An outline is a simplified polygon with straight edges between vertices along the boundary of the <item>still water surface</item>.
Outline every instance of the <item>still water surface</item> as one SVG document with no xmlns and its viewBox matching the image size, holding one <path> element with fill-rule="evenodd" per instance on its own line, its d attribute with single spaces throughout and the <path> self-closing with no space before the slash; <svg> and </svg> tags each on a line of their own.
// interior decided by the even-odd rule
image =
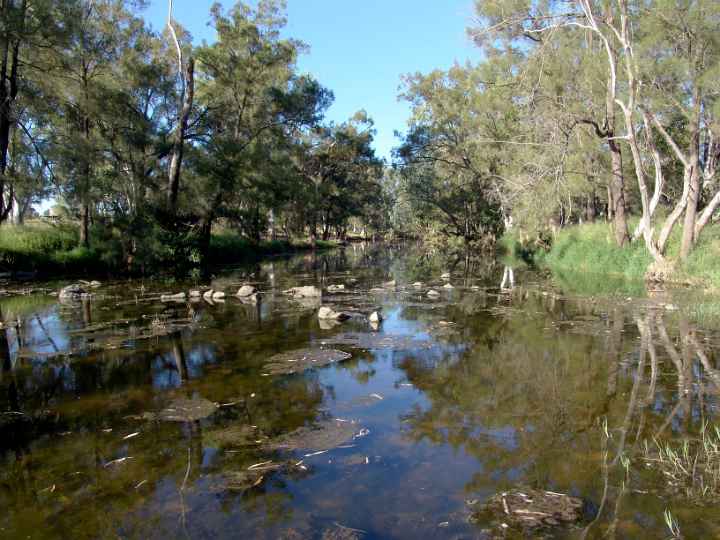
<svg viewBox="0 0 720 540">
<path fill-rule="evenodd" d="M 683 300 L 656 291 L 638 298 L 621 295 L 586 296 L 569 293 L 548 278 L 526 270 L 515 270 L 513 287 L 503 266 L 490 261 L 443 260 L 413 249 L 355 246 L 329 253 L 277 260 L 218 273 L 211 287 L 231 293 L 249 282 L 262 292 L 259 304 L 244 304 L 230 294 L 223 302 L 161 302 L 158 295 L 190 289 L 196 285 L 133 281 L 103 284 L 89 301 L 62 303 L 46 293 L 0 300 L 4 328 L 0 330 L 0 430 L 0 538 L 518 538 L 537 535 L 552 538 L 669 538 L 663 512 L 669 508 L 687 538 L 720 538 L 720 509 L 681 486 L 672 486 L 651 457 L 656 444 L 697 437 L 703 424 L 716 422 L 720 373 L 717 365 L 718 335 L 686 319 L 672 304 Z M 574 495 L 586 501 L 586 514 L 579 524 L 531 533 L 502 528 L 503 517 L 477 513 L 491 495 L 520 486 Z M 300 349 L 332 347 L 353 354 L 347 361 L 293 375 L 268 375 L 263 368 L 274 354 Z M 345 293 L 324 294 L 322 303 L 354 312 L 356 316 L 339 326 L 319 325 L 316 301 L 291 299 L 281 292 L 293 286 L 344 284 Z M 346 429 L 326 444 L 281 446 L 299 427 L 328 426 Z M 385 319 L 375 331 L 362 316 L 380 307 Z M 454 288 L 444 288 L 441 273 L 448 271 Z M 393 278 L 398 287 L 378 290 Z M 441 294 L 434 299 L 426 295 L 431 287 Z"/>
</svg>

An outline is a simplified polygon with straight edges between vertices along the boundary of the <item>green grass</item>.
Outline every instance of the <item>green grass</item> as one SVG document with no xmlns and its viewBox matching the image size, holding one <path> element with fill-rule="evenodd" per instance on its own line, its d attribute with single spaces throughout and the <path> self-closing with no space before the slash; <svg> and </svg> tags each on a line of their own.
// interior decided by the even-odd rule
<svg viewBox="0 0 720 540">
<path fill-rule="evenodd" d="M 43 272 L 52 270 L 69 273 L 75 273 L 100 270 L 104 267 L 97 252 L 91 249 L 77 247 L 78 241 L 78 232 L 76 227 L 69 225 L 37 224 L 18 227 L 12 226 L 0 226 L 0 270 L 5 271 Z"/>
<path fill-rule="evenodd" d="M 566 228 L 558 233 L 549 251 L 536 252 L 534 259 L 537 264 L 554 269 L 579 273 L 603 274 L 630 280 L 642 280 L 652 259 L 642 242 L 633 242 L 628 246 L 621 248 L 616 245 L 611 228 L 607 223 L 593 223 Z"/>
<path fill-rule="evenodd" d="M 10 226 L 0 226 L 0 272 L 36 272 L 41 274 L 74 275 L 109 273 L 122 274 L 128 270 L 123 265 L 120 244 L 109 236 L 105 230 L 96 229 L 91 232 L 92 243 L 90 248 L 78 247 L 78 227 L 72 224 L 51 224 L 39 223 L 20 227 Z M 236 233 L 224 231 L 212 236 L 210 249 L 209 264 L 214 265 L 229 264 L 253 260 L 266 256 L 297 252 L 311 249 L 310 242 L 281 240 L 263 241 L 257 246 Z M 145 269 L 150 270 L 158 266 L 157 261 L 168 255 L 162 251 L 166 246 L 160 245 L 150 237 L 145 243 L 142 255 L 148 263 Z M 317 241 L 317 249 L 322 250 L 337 247 L 335 242 Z"/>
<path fill-rule="evenodd" d="M 557 280 L 575 292 L 587 294 L 601 294 L 613 292 L 639 294 L 643 287 L 644 276 L 652 260 L 641 239 L 622 248 L 616 246 L 611 226 L 607 223 L 599 222 L 569 227 L 561 230 L 552 240 L 552 245 L 547 249 L 523 246 L 514 235 L 508 234 L 499 241 L 501 252 L 531 260 L 536 267 L 549 269 Z M 713 225 L 705 228 L 691 254 L 685 262 L 676 264 L 673 281 L 690 283 L 705 290 L 720 290 L 720 225 Z M 678 259 L 681 229 L 678 225 L 669 239 L 667 256 L 671 261 Z M 635 218 L 629 225 L 632 231 L 637 222 Z M 711 307 L 713 311 L 718 307 L 714 301 Z"/>
</svg>

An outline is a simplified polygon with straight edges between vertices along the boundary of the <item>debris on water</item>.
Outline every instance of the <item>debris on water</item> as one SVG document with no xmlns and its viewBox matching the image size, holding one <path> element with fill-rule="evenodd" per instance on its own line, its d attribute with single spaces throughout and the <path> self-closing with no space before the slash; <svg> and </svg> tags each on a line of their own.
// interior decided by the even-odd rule
<svg viewBox="0 0 720 540">
<path fill-rule="evenodd" d="M 321 540 L 359 540 L 367 533 L 362 530 L 344 526 L 336 522 L 334 524 L 335 527 L 331 529 L 325 529 L 322 534 Z"/>
<path fill-rule="evenodd" d="M 337 292 L 345 291 L 345 285 L 343 284 L 332 284 L 334 285 L 329 285 L 327 288 L 328 292 L 334 293 Z"/>
<path fill-rule="evenodd" d="M 427 292 L 427 297 L 432 298 L 436 298 L 440 296 L 440 293 L 437 291 L 433 289 L 432 289 Z"/>
<path fill-rule="evenodd" d="M 245 447 L 262 445 L 269 439 L 259 431 L 257 427 L 244 424 L 236 424 L 228 427 L 217 429 L 213 429 L 205 431 L 203 437 L 203 443 L 207 446 L 219 449 Z"/>
<path fill-rule="evenodd" d="M 393 289 L 395 288 L 397 284 L 395 280 L 393 280 L 383 283 L 383 288 L 388 289 Z"/>
<path fill-rule="evenodd" d="M 412 286 L 417 289 L 419 289 L 423 287 L 423 283 L 418 281 L 418 282 L 413 283 Z"/>
<path fill-rule="evenodd" d="M 445 272 L 440 276 L 442 280 L 447 280 L 451 279 L 451 275 L 449 272 Z"/>
<path fill-rule="evenodd" d="M 378 324 L 383 320 L 382 317 L 378 311 L 373 311 L 368 318 L 369 322 L 374 324 Z"/>
<path fill-rule="evenodd" d="M 363 454 L 354 454 L 340 458 L 340 463 L 345 466 L 349 466 L 368 465 L 370 461 L 369 457 Z"/>
<path fill-rule="evenodd" d="M 215 291 L 213 289 L 209 289 L 203 293 L 203 297 L 204 299 L 209 301 L 212 300 L 213 295 Z"/>
<path fill-rule="evenodd" d="M 189 293 L 189 297 L 192 298 L 201 298 L 202 296 L 202 295 L 201 291 L 197 290 L 191 290 Z"/>
<path fill-rule="evenodd" d="M 332 420 L 320 421 L 315 426 L 304 426 L 292 432 L 276 438 L 271 444 L 274 449 L 295 450 L 304 450 L 310 454 L 329 451 L 353 440 L 359 432 L 357 424 Z"/>
<path fill-rule="evenodd" d="M 134 432 L 122 438 L 122 440 L 128 440 L 138 436 L 141 433 L 139 432 Z"/>
<path fill-rule="evenodd" d="M 471 522 L 491 521 L 493 527 L 510 528 L 534 537 L 539 537 L 542 533 L 559 526 L 577 525 L 585 519 L 584 502 L 579 498 L 556 492 L 526 488 L 517 488 L 494 495 L 471 516 Z"/>
<path fill-rule="evenodd" d="M 375 398 L 379 400 L 383 400 L 385 398 L 379 394 L 375 393 L 371 393 L 370 396 L 371 397 Z"/>
<path fill-rule="evenodd" d="M 320 289 L 314 286 L 302 286 L 300 287 L 294 287 L 290 289 L 283 291 L 284 294 L 290 295 L 296 298 L 319 298 L 323 295 Z"/>
<path fill-rule="evenodd" d="M 212 295 L 212 300 L 215 301 L 221 300 L 225 299 L 226 295 L 226 293 L 222 291 L 214 291 Z"/>
<path fill-rule="evenodd" d="M 126 456 L 128 457 L 124 457 L 109 461 L 105 465 L 106 468 L 115 465 L 124 463 L 126 461 L 133 459 L 133 457 L 131 456 Z"/>
<path fill-rule="evenodd" d="M 348 360 L 352 355 L 343 351 L 332 349 L 312 349 L 306 348 L 280 353 L 272 356 L 264 367 L 264 372 L 271 375 L 280 375 L 298 373 L 309 369 L 321 367 L 338 362 Z"/>
<path fill-rule="evenodd" d="M 218 408 L 218 404 L 201 397 L 197 398 L 187 398 L 181 397 L 173 400 L 169 406 L 156 413 L 146 412 L 141 417 L 146 420 L 154 420 L 174 422 L 192 422 L 204 419 L 212 415 Z"/>
<path fill-rule="evenodd" d="M 179 292 L 181 293 L 171 294 L 163 294 L 160 298 L 161 302 L 170 302 L 183 301 L 187 298 L 184 292 Z"/>
<path fill-rule="evenodd" d="M 443 288 L 448 289 L 454 289 L 454 286 L 450 283 L 446 283 L 443 287 Z"/>
<path fill-rule="evenodd" d="M 347 332 L 338 334 L 328 338 L 324 338 L 324 343 L 333 346 L 348 346 L 354 348 L 364 349 L 401 350 L 428 349 L 433 346 L 432 342 L 415 338 L 415 336 L 390 334 L 366 333 Z"/>
</svg>

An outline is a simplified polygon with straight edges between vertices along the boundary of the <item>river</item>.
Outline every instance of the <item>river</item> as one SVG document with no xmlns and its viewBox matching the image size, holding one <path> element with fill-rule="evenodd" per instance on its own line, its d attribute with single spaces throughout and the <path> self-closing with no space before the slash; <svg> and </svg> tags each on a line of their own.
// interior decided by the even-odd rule
<svg viewBox="0 0 720 540">
<path fill-rule="evenodd" d="M 691 454 L 705 435 L 704 457 L 720 462 L 711 436 L 718 410 L 718 334 L 711 324 L 688 313 L 686 292 L 647 291 L 643 285 L 614 291 L 602 277 L 586 277 L 600 292 L 579 292 L 558 278 L 488 260 L 445 259 L 417 248 L 352 245 L 343 250 L 271 260 L 218 272 L 210 284 L 145 280 L 106 282 L 83 301 L 59 302 L 56 295 L 39 293 L 1 299 L 0 396 L 0 537 L 5 538 L 523 538 L 668 538 L 667 509 L 686 538 L 720 538 L 718 473 L 692 471 L 685 476 L 661 449 L 681 447 L 689 439 Z M 516 489 L 543 490 L 583 499 L 583 515 L 577 522 L 528 531 L 482 509 L 491 496 Z M 352 355 L 349 359 L 289 374 L 267 372 L 275 355 L 299 350 L 299 367 L 316 351 L 333 349 Z M 324 288 L 322 303 L 353 315 L 341 325 L 318 321 L 319 300 L 291 298 L 282 291 L 305 284 Z M 225 300 L 162 302 L 159 295 L 210 287 L 227 292 Z M 259 302 L 243 302 L 232 295 L 244 283 L 259 289 Z M 378 309 L 385 319 L 374 329 L 365 316 Z M 329 285 L 344 285 L 345 291 L 327 293 Z"/>
</svg>

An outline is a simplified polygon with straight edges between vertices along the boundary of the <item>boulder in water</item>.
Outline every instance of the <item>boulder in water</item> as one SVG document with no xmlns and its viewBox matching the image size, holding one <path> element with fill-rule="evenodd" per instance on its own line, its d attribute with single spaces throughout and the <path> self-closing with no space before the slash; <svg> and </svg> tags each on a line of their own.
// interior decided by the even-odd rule
<svg viewBox="0 0 720 540">
<path fill-rule="evenodd" d="M 80 299 L 84 295 L 88 294 L 85 288 L 81 284 L 77 283 L 76 284 L 72 284 L 62 288 L 59 292 L 58 296 L 60 300 L 76 300 Z"/>
<path fill-rule="evenodd" d="M 350 316 L 342 312 L 337 312 L 326 306 L 321 306 L 318 312 L 318 318 L 322 320 L 337 320 L 341 321 L 349 318 Z"/>
<path fill-rule="evenodd" d="M 256 292 L 256 288 L 250 285 L 243 285 L 238 291 L 236 294 L 237 297 L 242 298 L 246 298 L 251 296 L 255 294 Z"/>
</svg>

